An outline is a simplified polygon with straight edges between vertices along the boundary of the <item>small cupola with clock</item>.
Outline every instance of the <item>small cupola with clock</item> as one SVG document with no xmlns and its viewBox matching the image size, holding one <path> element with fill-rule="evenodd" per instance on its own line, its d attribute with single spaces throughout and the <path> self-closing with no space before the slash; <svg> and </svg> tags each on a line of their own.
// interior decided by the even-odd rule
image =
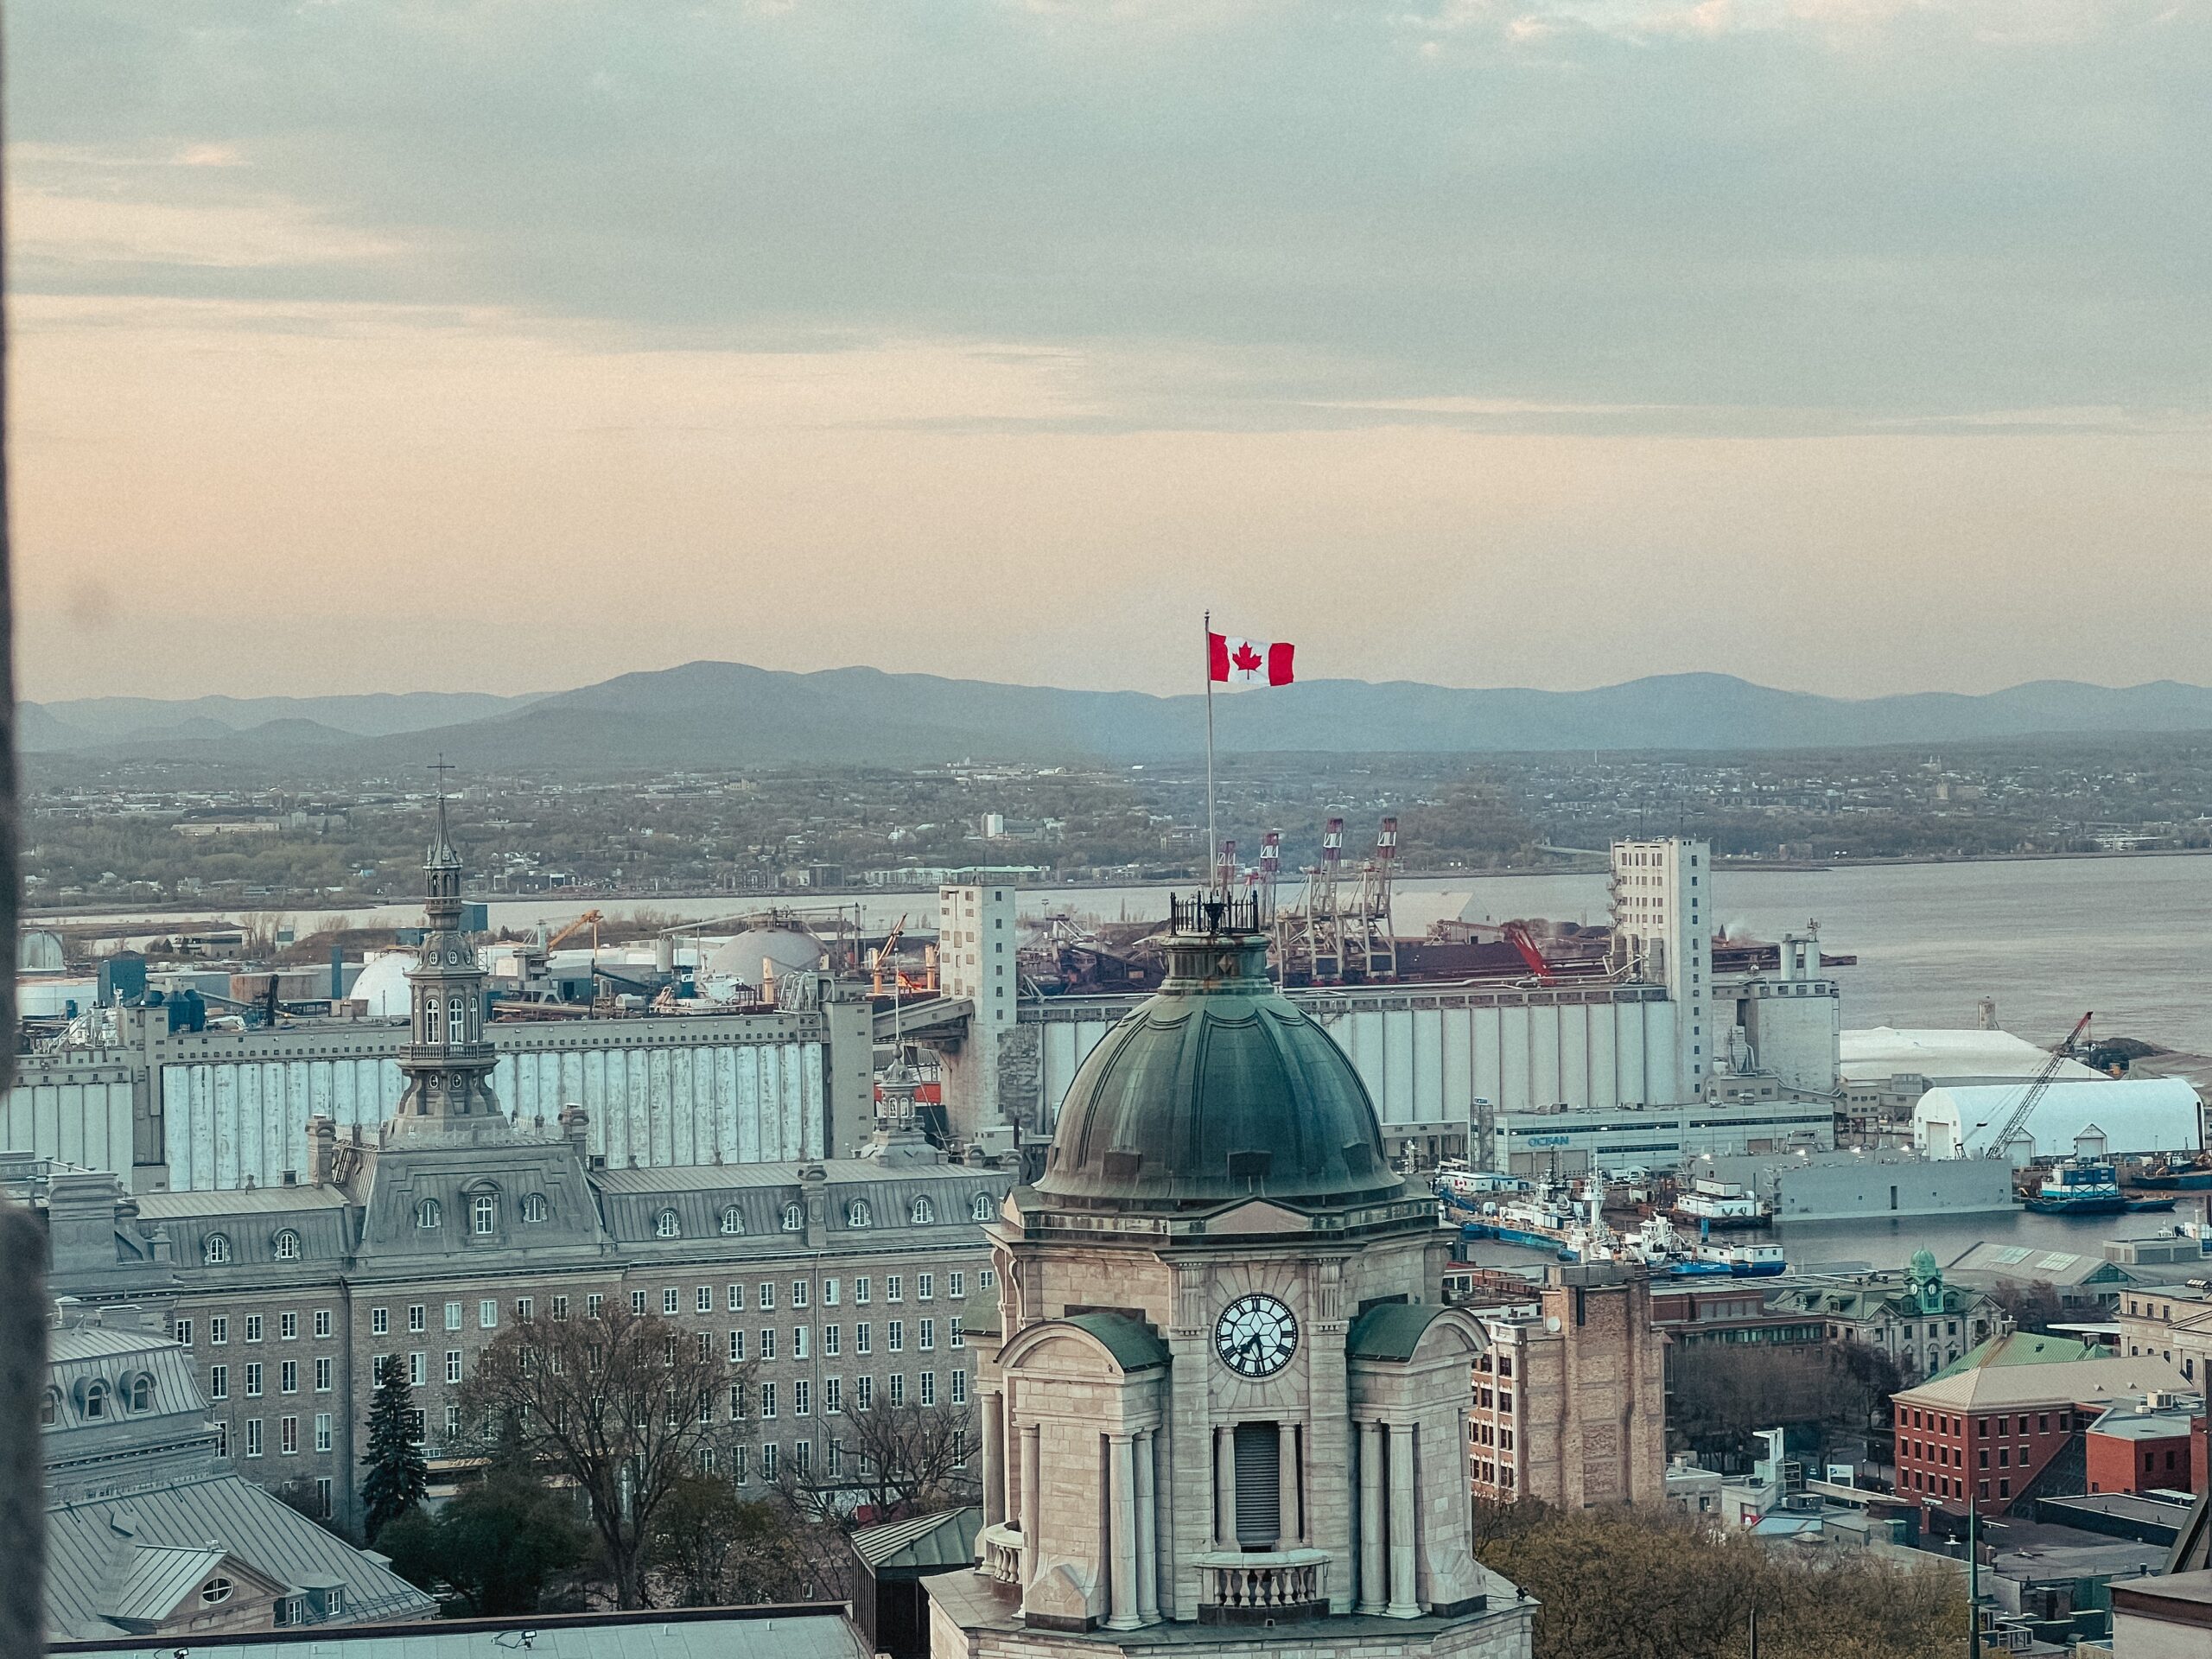
<svg viewBox="0 0 2212 1659">
<path fill-rule="evenodd" d="M 1269 982 L 1264 919 L 1247 900 L 1178 901 L 1171 923 L 1167 979 L 1092 1050 L 1062 1103 L 1043 1174 L 988 1226 L 999 1277 L 996 1316 L 974 1319 L 985 1519 L 977 1573 L 930 1580 L 939 1653 L 971 1652 L 1015 1630 L 1109 1633 L 1170 1623 L 1249 1643 L 1249 1628 L 1328 1622 L 1327 1644 L 1358 1652 L 1360 1622 L 1388 1632 L 1390 1621 L 1499 1620 L 1500 1653 L 1526 1653 L 1529 1613 L 1471 1559 L 1464 1420 L 1482 1327 L 1441 1299 L 1449 1243 L 1431 1200 L 1389 1166 L 1376 1113 L 1356 1069 L 1324 1029 Z"/>
</svg>

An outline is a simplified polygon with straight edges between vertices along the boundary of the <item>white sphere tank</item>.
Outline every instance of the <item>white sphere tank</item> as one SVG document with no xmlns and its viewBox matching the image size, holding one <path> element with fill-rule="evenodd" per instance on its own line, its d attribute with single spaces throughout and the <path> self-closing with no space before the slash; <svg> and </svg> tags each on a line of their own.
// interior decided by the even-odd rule
<svg viewBox="0 0 2212 1659">
<path fill-rule="evenodd" d="M 411 1001 L 407 975 L 416 964 L 415 954 L 401 950 L 387 950 L 370 956 L 348 993 L 349 998 L 365 1002 L 368 1018 L 408 1018 L 411 1012 Z"/>
</svg>

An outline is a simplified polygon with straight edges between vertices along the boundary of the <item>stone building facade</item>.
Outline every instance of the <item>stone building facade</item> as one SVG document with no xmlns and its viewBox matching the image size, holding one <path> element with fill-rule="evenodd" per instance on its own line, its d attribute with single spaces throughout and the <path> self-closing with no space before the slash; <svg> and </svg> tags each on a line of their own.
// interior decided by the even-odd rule
<svg viewBox="0 0 2212 1659">
<path fill-rule="evenodd" d="M 1478 1498 L 1501 1503 L 1529 1498 L 1573 1508 L 1609 1503 L 1662 1504 L 1665 1495 L 1665 1335 L 1654 1323 L 1650 1281 L 1608 1268 L 1557 1268 L 1529 1308 L 1490 1312 L 1482 1317 L 1489 1347 L 1474 1359 L 1467 1450 L 1470 1487 Z"/>
<path fill-rule="evenodd" d="M 1125 1650 L 1164 1643 L 1211 1653 L 1452 1654 L 1519 1659 L 1529 1650 L 1534 1605 L 1473 1560 L 1463 1465 L 1469 1367 L 1487 1346 L 1480 1323 L 1441 1297 L 1448 1247 L 1428 1201 L 1389 1168 L 1374 1108 L 1342 1051 L 1264 978 L 1265 936 L 1212 904 L 1178 909 L 1168 981 L 1096 1046 L 1063 1106 L 1042 1177 L 1013 1193 L 989 1229 L 997 1292 L 969 1323 L 978 1360 L 985 1520 L 979 1569 L 929 1579 L 932 1649 L 941 1658 Z"/>
<path fill-rule="evenodd" d="M 556 1124 L 510 1119 L 487 1090 L 494 1058 L 482 1034 L 483 976 L 474 950 L 457 931 L 460 872 L 441 815 L 429 860 L 430 927 L 410 985 L 415 1006 L 402 1100 L 379 1134 L 311 1122 L 301 1183 L 230 1191 L 126 1194 L 114 1174 L 55 1173 L 44 1185 L 54 1290 L 93 1302 L 154 1302 L 191 1360 L 214 1418 L 220 1452 L 257 1484 L 296 1492 L 348 1529 L 359 1522 L 358 1481 L 368 1410 L 382 1365 L 405 1367 L 434 1470 L 480 1451 L 462 1433 L 459 1390 L 482 1350 L 518 1318 L 591 1312 L 609 1296 L 685 1325 L 746 1372 L 750 1396 L 723 1398 L 717 1409 L 752 1421 L 753 1471 L 790 1458 L 834 1479 L 842 1453 L 839 1420 L 878 1402 L 970 1409 L 971 1358 L 962 1329 L 963 1300 L 995 1281 L 982 1227 L 1014 1182 L 1011 1171 L 943 1162 L 897 1109 L 859 1157 L 789 1163 L 609 1169 L 590 1154 L 585 1114 L 571 1107 Z"/>
</svg>

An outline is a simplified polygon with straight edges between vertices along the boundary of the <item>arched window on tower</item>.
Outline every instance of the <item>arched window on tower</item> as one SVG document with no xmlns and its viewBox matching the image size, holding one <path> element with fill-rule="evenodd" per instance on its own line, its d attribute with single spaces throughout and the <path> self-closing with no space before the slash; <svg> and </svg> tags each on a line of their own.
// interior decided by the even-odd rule
<svg viewBox="0 0 2212 1659">
<path fill-rule="evenodd" d="M 438 1045 L 443 1043 L 442 1014 L 442 1003 L 436 995 L 425 996 L 423 1002 L 425 1022 L 423 1041 L 429 1045 Z"/>
<path fill-rule="evenodd" d="M 448 1042 L 455 1044 L 468 1041 L 465 999 L 458 995 L 449 998 L 448 1013 Z"/>
</svg>

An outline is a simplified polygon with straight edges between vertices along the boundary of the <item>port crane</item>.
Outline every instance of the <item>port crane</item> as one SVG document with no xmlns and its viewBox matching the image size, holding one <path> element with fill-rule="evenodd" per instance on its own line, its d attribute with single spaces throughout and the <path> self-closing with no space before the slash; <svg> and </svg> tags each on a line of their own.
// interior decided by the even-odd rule
<svg viewBox="0 0 2212 1659">
<path fill-rule="evenodd" d="M 2062 1044 L 2056 1047 L 2030 1082 L 1998 1133 L 1984 1149 L 1984 1158 L 2009 1158 L 2011 1144 L 2027 1122 L 2035 1108 L 2050 1088 L 2064 1060 L 2070 1058 L 2089 1027 L 2094 1016 L 2093 1011 L 2085 1013 Z"/>
<path fill-rule="evenodd" d="M 588 910 L 553 933 L 537 949 L 542 952 L 550 953 L 587 926 L 593 928 L 593 952 L 595 959 L 599 943 L 598 926 L 604 919 L 602 912 L 596 909 Z"/>
<path fill-rule="evenodd" d="M 1555 974 L 1525 925 L 1517 919 L 1505 923 L 1502 931 L 1505 941 L 1512 945 L 1540 984 L 1548 986 L 1555 982 Z"/>
</svg>

